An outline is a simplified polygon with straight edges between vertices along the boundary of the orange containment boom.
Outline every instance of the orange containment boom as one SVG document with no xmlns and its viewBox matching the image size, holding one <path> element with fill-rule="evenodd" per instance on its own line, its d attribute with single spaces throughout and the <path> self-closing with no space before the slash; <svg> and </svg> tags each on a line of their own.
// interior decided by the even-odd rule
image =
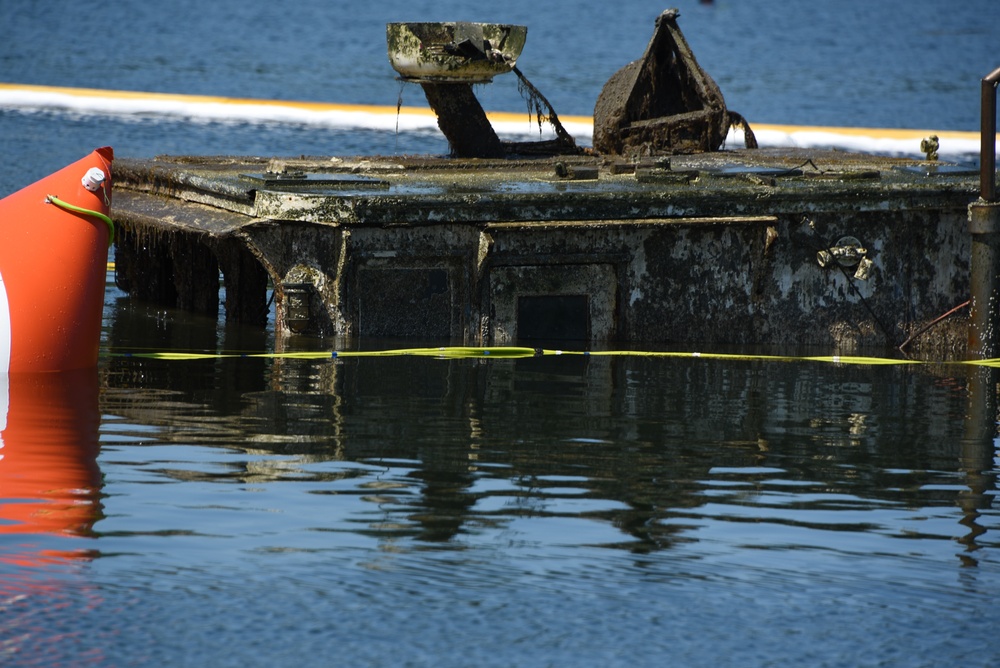
<svg viewBox="0 0 1000 668">
<path fill-rule="evenodd" d="M 97 366 L 101 329 L 108 248 L 113 240 L 113 226 L 108 216 L 111 204 L 113 150 L 108 146 L 94 151 L 88 156 L 0 200 L 0 373 L 59 371 Z"/>
</svg>

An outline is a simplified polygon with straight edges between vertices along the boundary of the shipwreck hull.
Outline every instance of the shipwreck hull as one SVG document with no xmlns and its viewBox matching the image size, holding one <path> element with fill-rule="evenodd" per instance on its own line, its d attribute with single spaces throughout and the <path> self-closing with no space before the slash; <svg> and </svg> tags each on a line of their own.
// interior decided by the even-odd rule
<svg viewBox="0 0 1000 668">
<path fill-rule="evenodd" d="M 270 302 L 279 346 L 286 336 L 299 334 L 350 339 L 410 337 L 473 345 L 506 345 L 533 340 L 568 340 L 580 345 L 652 344 L 677 345 L 813 345 L 845 353 L 871 346 L 897 346 L 919 332 L 908 350 L 938 357 L 965 354 L 967 309 L 926 330 L 925 326 L 970 298 L 968 207 L 977 197 L 975 170 L 927 170 L 923 161 L 820 151 L 758 149 L 675 156 L 669 170 L 650 162 L 582 156 L 515 161 L 424 158 L 318 158 L 285 161 L 305 174 L 301 179 L 261 179 L 268 162 L 246 158 L 167 158 L 119 161 L 115 201 L 117 281 L 135 297 L 217 314 L 221 271 L 226 289 L 226 319 L 265 326 Z M 854 264 L 826 261 L 821 251 L 842 259 L 853 249 Z"/>
</svg>

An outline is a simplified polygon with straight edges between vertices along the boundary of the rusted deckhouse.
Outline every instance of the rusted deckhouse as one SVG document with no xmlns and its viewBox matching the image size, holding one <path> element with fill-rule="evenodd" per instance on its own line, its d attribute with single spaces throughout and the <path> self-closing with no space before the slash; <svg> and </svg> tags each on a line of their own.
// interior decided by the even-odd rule
<svg viewBox="0 0 1000 668">
<path fill-rule="evenodd" d="M 113 215 L 120 230 L 115 253 L 119 286 L 139 298 L 211 314 L 218 311 L 220 271 L 225 285 L 225 314 L 231 320 L 264 325 L 272 300 L 277 333 L 321 336 L 435 338 L 468 345 L 498 345 L 541 340 L 575 340 L 586 346 L 631 343 L 698 344 L 816 344 L 844 352 L 868 345 L 907 345 L 911 350 L 962 355 L 967 342 L 965 310 L 927 330 L 928 325 L 970 299 L 970 205 L 978 196 L 977 170 L 935 161 L 878 157 L 823 150 L 719 149 L 730 124 L 745 122 L 727 110 L 717 87 L 694 61 L 671 12 L 662 16 L 644 58 L 613 76 L 596 107 L 595 150 L 583 150 L 563 139 L 541 148 L 464 138 L 453 157 L 172 157 L 118 161 Z M 490 30 L 462 27 L 434 32 L 450 58 L 511 70 L 516 59 Z M 420 75 L 445 129 L 472 105 L 468 80 L 437 78 L 425 71 Z M 679 107 L 660 98 L 676 94 L 681 86 L 689 100 Z"/>
</svg>

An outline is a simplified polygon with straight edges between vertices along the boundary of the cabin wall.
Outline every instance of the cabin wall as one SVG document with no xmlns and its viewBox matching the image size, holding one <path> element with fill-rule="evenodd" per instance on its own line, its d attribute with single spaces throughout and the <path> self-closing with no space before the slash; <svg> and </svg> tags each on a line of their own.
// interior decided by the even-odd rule
<svg viewBox="0 0 1000 668">
<path fill-rule="evenodd" d="M 593 344 L 620 342 L 730 344 L 832 345 L 845 352 L 873 345 L 898 345 L 918 328 L 964 301 L 969 293 L 969 237 L 963 212 L 920 210 L 715 218 L 630 221 L 571 221 L 469 225 L 333 227 L 300 223 L 251 227 L 242 234 L 276 281 L 277 328 L 281 331 L 318 335 L 447 339 L 470 345 L 504 345 L 530 338 L 580 340 Z M 820 266 L 817 255 L 846 237 L 858 239 L 871 263 L 866 278 L 855 278 L 856 266 Z M 964 344 L 954 328 L 944 327 L 922 337 L 921 343 L 953 349 Z M 309 292 L 303 307 L 302 286 Z"/>
</svg>

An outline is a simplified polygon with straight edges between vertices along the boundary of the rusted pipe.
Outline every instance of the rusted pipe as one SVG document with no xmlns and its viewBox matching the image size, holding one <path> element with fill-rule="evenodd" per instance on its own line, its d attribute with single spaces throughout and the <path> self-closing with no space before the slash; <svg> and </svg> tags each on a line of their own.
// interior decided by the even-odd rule
<svg viewBox="0 0 1000 668">
<path fill-rule="evenodd" d="M 982 79 L 981 100 L 981 198 L 987 202 L 996 202 L 996 134 L 997 130 L 996 117 L 997 87 L 1000 80 L 1000 67 L 992 72 Z"/>
<path fill-rule="evenodd" d="M 453 158 L 499 158 L 504 156 L 504 149 L 502 144 L 475 95 L 471 84 L 422 82 L 421 86 L 430 105 L 437 116 L 439 127 L 447 139 Z"/>
<path fill-rule="evenodd" d="M 968 352 L 973 358 L 990 359 L 1000 356 L 1000 204 L 996 200 L 996 91 L 1000 76 L 1000 67 L 982 79 L 981 118 L 981 199 L 969 204 L 970 258 L 970 315 L 968 331 Z"/>
</svg>

